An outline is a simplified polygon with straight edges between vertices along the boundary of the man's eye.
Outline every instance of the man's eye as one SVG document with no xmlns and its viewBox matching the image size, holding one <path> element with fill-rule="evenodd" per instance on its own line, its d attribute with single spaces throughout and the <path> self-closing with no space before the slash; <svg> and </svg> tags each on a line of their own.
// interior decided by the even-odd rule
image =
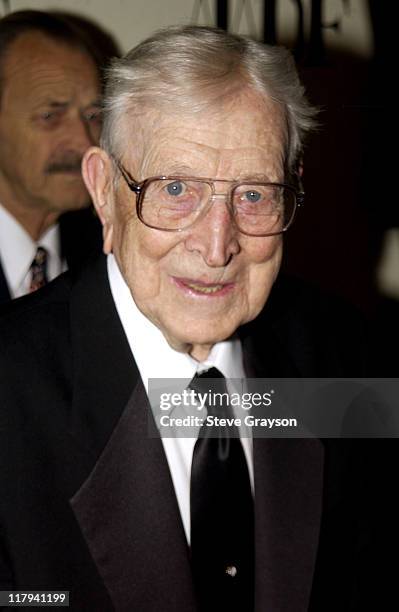
<svg viewBox="0 0 399 612">
<path fill-rule="evenodd" d="M 101 123 L 102 121 L 102 115 L 101 110 L 97 109 L 94 110 L 85 112 L 84 116 L 86 121 L 92 123 Z"/>
<path fill-rule="evenodd" d="M 57 125 L 61 119 L 61 114 L 57 111 L 49 110 L 45 110 L 38 113 L 34 119 L 37 124 L 45 128 L 50 128 Z"/>
<path fill-rule="evenodd" d="M 48 110 L 41 112 L 39 116 L 40 120 L 44 122 L 50 122 L 55 120 L 59 117 L 59 113 L 55 111 Z"/>
<path fill-rule="evenodd" d="M 259 202 L 262 198 L 262 194 L 258 191 L 254 190 L 249 190 L 242 194 L 241 199 L 251 203 L 255 203 Z"/>
<path fill-rule="evenodd" d="M 184 183 L 180 181 L 175 181 L 173 182 L 168 184 L 165 188 L 166 191 L 168 195 L 173 196 L 179 196 L 184 194 L 185 192 L 186 187 Z"/>
<path fill-rule="evenodd" d="M 245 205 L 258 204 L 264 201 L 266 195 L 261 191 L 257 189 L 251 188 L 245 188 L 240 192 L 236 193 L 237 200 L 236 200 L 239 205 Z"/>
</svg>

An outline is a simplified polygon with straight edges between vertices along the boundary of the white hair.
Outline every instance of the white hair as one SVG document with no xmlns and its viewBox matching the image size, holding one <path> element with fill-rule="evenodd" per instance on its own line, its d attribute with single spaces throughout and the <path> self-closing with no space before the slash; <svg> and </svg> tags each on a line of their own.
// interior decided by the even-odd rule
<svg viewBox="0 0 399 612">
<path fill-rule="evenodd" d="M 315 125 L 314 117 L 317 111 L 307 101 L 290 52 L 284 48 L 266 45 L 216 28 L 193 26 L 165 28 L 135 47 L 124 58 L 115 58 L 109 69 L 104 104 L 104 124 L 101 144 L 108 153 L 118 157 L 123 140 L 124 120 L 128 113 L 142 114 L 153 108 L 169 112 L 192 114 L 215 106 L 218 101 L 234 93 L 243 83 L 279 104 L 285 115 L 287 130 L 287 169 L 292 172 L 302 150 L 304 137 Z"/>
</svg>

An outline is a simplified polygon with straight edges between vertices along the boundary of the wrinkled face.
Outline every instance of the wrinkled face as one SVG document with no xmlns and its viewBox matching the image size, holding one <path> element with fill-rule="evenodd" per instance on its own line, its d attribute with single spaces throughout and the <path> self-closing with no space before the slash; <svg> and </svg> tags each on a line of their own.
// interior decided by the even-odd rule
<svg viewBox="0 0 399 612">
<path fill-rule="evenodd" d="M 34 207 L 46 212 L 67 210 L 84 206 L 89 200 L 81 175 L 80 167 L 82 156 L 89 146 L 97 142 L 100 130 L 99 100 L 100 88 L 98 76 L 94 63 L 86 54 L 36 32 L 21 34 L 9 47 L 2 65 L 2 93 L 0 111 L 0 197 L 11 208 L 15 205 L 22 207 Z"/>
<path fill-rule="evenodd" d="M 97 195 L 93 195 L 104 224 L 105 250 L 112 250 L 138 307 L 163 333 L 171 345 L 178 350 L 190 352 L 198 360 L 205 359 L 212 345 L 231 336 L 239 326 L 255 318 L 264 306 L 279 269 L 282 251 L 282 236 L 252 237 L 241 234 L 235 227 L 225 198 L 217 197 L 206 215 L 189 228 L 180 232 L 165 232 L 147 227 L 137 218 L 134 195 L 121 178 L 115 188 L 102 178 L 106 172 L 113 173 L 104 152 L 94 152 L 86 158 L 87 176 L 97 174 L 89 169 L 99 165 Z M 214 178 L 217 193 L 226 193 L 226 184 L 218 183 L 218 179 L 246 179 L 251 177 L 272 182 L 283 181 L 285 131 L 282 112 L 275 104 L 247 91 L 214 112 L 205 112 L 187 120 L 177 116 L 163 115 L 143 122 L 139 134 L 136 127 L 126 141 L 122 163 L 136 180 L 158 175 L 182 175 Z M 136 150 L 133 143 L 141 141 L 141 145 Z"/>
</svg>

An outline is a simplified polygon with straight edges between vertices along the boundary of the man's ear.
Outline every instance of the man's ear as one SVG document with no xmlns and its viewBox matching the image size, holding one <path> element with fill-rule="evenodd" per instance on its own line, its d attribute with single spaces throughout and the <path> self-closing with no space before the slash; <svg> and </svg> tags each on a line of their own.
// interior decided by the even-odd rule
<svg viewBox="0 0 399 612">
<path fill-rule="evenodd" d="M 82 173 L 85 184 L 97 213 L 103 226 L 103 251 L 107 254 L 112 252 L 113 212 L 114 205 L 112 184 L 113 178 L 113 169 L 111 160 L 105 151 L 98 147 L 91 147 L 86 152 L 82 161 Z"/>
</svg>

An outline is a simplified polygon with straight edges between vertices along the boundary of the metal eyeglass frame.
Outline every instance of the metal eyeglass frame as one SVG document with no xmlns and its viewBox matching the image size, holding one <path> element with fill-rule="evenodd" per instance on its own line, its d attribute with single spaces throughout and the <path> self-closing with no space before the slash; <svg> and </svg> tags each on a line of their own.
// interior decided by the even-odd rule
<svg viewBox="0 0 399 612">
<path fill-rule="evenodd" d="M 281 230 L 277 232 L 271 232 L 264 234 L 253 234 L 243 231 L 237 224 L 235 220 L 234 209 L 232 202 L 232 194 L 234 189 L 241 184 L 247 184 L 247 181 L 238 181 L 223 179 L 214 179 L 199 177 L 178 176 L 176 175 L 167 176 L 165 175 L 149 177 L 138 183 L 130 174 L 119 160 L 112 156 L 114 162 L 130 190 L 136 195 L 136 209 L 137 215 L 141 222 L 148 227 L 161 231 L 172 232 L 180 232 L 190 228 L 193 225 L 208 212 L 212 204 L 213 197 L 219 195 L 225 194 L 215 194 L 215 182 L 225 182 L 231 185 L 228 196 L 229 206 L 235 225 L 240 233 L 253 237 L 264 237 L 278 235 L 284 233 L 292 224 L 296 214 L 296 210 L 304 205 L 305 196 L 299 174 L 297 176 L 300 192 L 291 185 L 283 183 L 270 183 L 258 181 L 248 181 L 249 185 L 268 185 L 286 188 L 290 190 L 295 196 L 295 205 L 290 219 L 286 226 Z M 183 228 L 178 228 L 174 229 L 157 227 L 146 222 L 142 217 L 142 203 L 147 184 L 154 180 L 189 180 L 193 181 L 204 182 L 210 185 L 212 190 L 212 197 L 209 198 L 209 204 L 205 206 L 200 215 L 191 223 Z"/>
</svg>

